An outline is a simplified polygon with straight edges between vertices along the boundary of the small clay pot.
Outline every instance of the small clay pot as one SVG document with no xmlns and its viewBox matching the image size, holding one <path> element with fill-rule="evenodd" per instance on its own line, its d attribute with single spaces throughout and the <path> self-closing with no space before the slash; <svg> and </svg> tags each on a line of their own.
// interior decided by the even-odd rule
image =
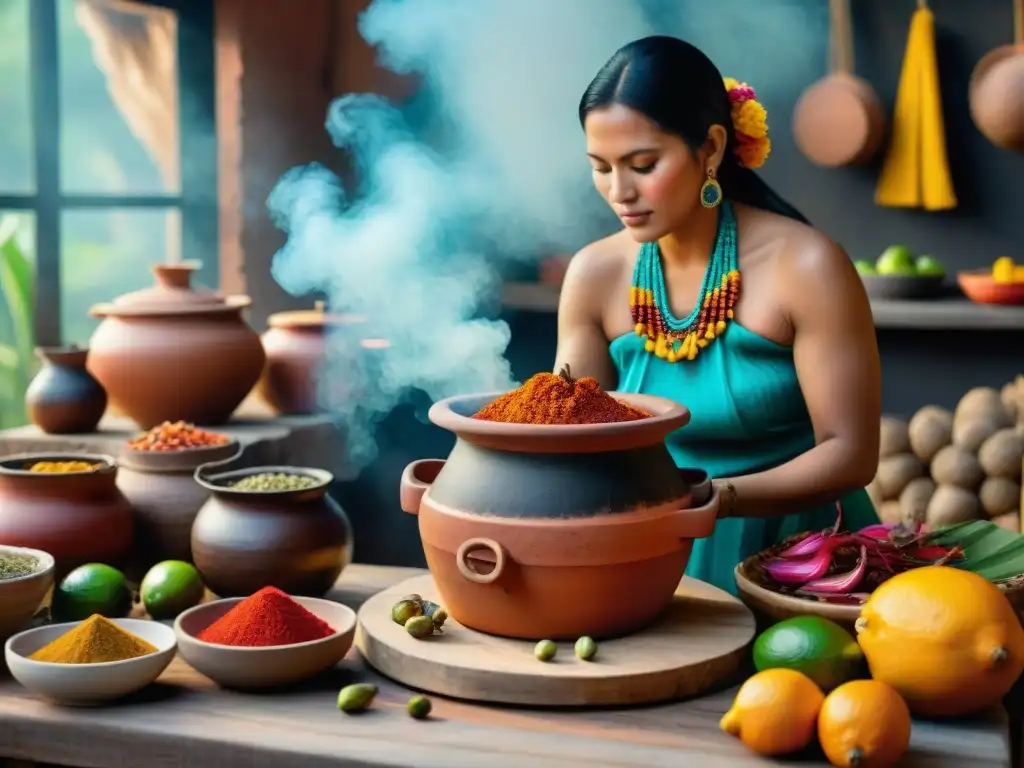
<svg viewBox="0 0 1024 768">
<path fill-rule="evenodd" d="M 107 393 L 99 383 L 86 369 L 88 350 L 73 346 L 63 348 L 37 348 L 35 352 L 42 362 L 42 367 L 27 388 L 25 400 L 29 418 L 42 431 L 49 434 L 78 434 L 93 432 L 106 411 L 107 403 Z"/>
<path fill-rule="evenodd" d="M 193 289 L 190 283 L 196 264 L 155 265 L 156 287 L 128 294 L 110 303 L 92 307 L 90 315 L 104 318 L 91 339 L 88 369 L 105 388 L 113 404 L 145 430 L 165 421 L 182 420 L 203 425 L 217 425 L 226 422 L 258 381 L 266 358 L 259 337 L 246 323 L 241 313 L 251 302 L 247 296 L 222 297 L 215 292 Z"/>
<path fill-rule="evenodd" d="M 117 487 L 118 468 L 112 456 L 68 453 L 58 454 L 36 453 L 8 456 L 0 460 L 0 545 L 34 548 L 50 553 L 55 558 L 55 577 L 58 581 L 72 569 L 87 562 L 101 562 L 120 568 L 125 567 L 131 548 L 134 531 L 133 512 L 129 502 Z M 63 474 L 30 472 L 28 468 L 41 461 L 83 461 L 98 465 L 97 469 Z"/>
<path fill-rule="evenodd" d="M 119 462 L 118 485 L 136 512 L 135 541 L 132 554 L 133 569 L 142 572 L 162 560 L 173 559 L 191 562 L 191 531 L 196 515 L 209 497 L 209 491 L 195 481 L 194 472 L 199 465 L 235 458 L 241 450 L 236 440 L 223 445 L 174 451 L 142 451 L 125 446 Z"/>
<path fill-rule="evenodd" d="M 257 467 L 223 472 L 223 462 L 198 467 L 194 475 L 196 482 L 211 494 L 196 516 L 190 535 L 193 560 L 208 588 L 220 597 L 247 596 L 270 584 L 294 596 L 321 597 L 331 589 L 351 559 L 353 538 L 350 523 L 342 508 L 326 493 L 333 477 L 329 472 L 318 469 L 287 467 Z M 232 489 L 229 484 L 245 477 L 265 472 L 307 475 L 318 480 L 317 486 L 299 491 L 256 492 Z"/>
<path fill-rule="evenodd" d="M 971 116 L 977 128 L 990 142 L 999 147 L 1017 152 L 1024 152 L 1024 43 L 1019 42 L 1014 45 L 1003 46 L 990 52 L 979 61 L 972 74 L 969 87 L 969 100 Z"/>
<path fill-rule="evenodd" d="M 712 534 L 719 502 L 704 471 L 677 469 L 664 444 L 665 435 L 689 422 L 689 410 L 664 398 L 613 393 L 618 398 L 653 414 L 652 418 L 622 423 L 562 426 L 493 423 L 470 417 L 495 395 L 460 396 L 436 403 L 429 412 L 430 421 L 457 434 L 457 441 L 447 461 L 425 460 L 407 466 L 399 488 L 403 510 L 416 514 L 427 563 L 449 614 L 464 626 L 492 634 L 535 640 L 617 636 L 631 633 L 655 621 L 671 600 L 688 563 L 694 540 Z"/>
<path fill-rule="evenodd" d="M 275 313 L 268 318 L 269 329 L 261 337 L 266 356 L 266 364 L 258 386 L 258 392 L 269 406 L 282 415 L 312 414 L 318 411 L 318 386 L 327 352 L 328 336 L 338 329 L 364 325 L 367 319 L 357 315 L 334 315 L 325 313 L 323 302 L 316 302 L 314 310 Z"/>
</svg>

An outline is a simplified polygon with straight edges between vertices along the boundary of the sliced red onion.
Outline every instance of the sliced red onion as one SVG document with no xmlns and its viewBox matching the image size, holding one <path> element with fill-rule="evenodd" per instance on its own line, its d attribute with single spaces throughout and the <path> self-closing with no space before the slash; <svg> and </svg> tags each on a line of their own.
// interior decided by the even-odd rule
<svg viewBox="0 0 1024 768">
<path fill-rule="evenodd" d="M 790 547 L 779 553 L 777 557 L 782 558 L 803 557 L 815 554 L 822 548 L 830 534 L 829 532 L 819 532 L 808 536 Z"/>
<path fill-rule="evenodd" d="M 861 546 L 860 556 L 856 567 L 851 571 L 822 578 L 818 578 L 803 585 L 801 591 L 815 593 L 838 594 L 850 594 L 860 584 L 866 572 L 868 559 L 866 547 Z"/>
</svg>

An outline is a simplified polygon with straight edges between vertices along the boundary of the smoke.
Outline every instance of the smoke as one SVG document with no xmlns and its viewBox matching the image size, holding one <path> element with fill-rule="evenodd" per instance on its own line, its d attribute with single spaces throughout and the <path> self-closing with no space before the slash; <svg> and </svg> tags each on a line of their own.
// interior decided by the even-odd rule
<svg viewBox="0 0 1024 768">
<path fill-rule="evenodd" d="M 351 157 L 359 183 L 349 191 L 329 169 L 316 163 L 288 171 L 273 191 L 267 205 L 288 239 L 273 261 L 273 277 L 291 294 L 325 293 L 331 310 L 363 314 L 368 323 L 340 330 L 332 340 L 320 399 L 345 427 L 352 469 L 357 472 L 375 457 L 375 423 L 417 388 L 433 400 L 456 394 L 509 388 L 516 385 L 504 355 L 510 337 L 508 325 L 479 315 L 499 294 L 501 268 L 576 249 L 610 230 L 609 214 L 591 186 L 576 106 L 587 83 L 616 48 L 632 39 L 655 33 L 676 34 L 704 47 L 729 75 L 751 80 L 769 72 L 759 54 L 770 55 L 772 79 L 805 81 L 809 60 L 797 40 L 821 39 L 820 30 L 808 30 L 807 10 L 792 2 L 657 0 L 376 0 L 360 18 L 360 34 L 378 49 L 379 62 L 398 73 L 417 73 L 424 84 L 421 96 L 400 108 L 373 94 L 343 95 L 331 104 L 325 126 L 335 145 Z M 388 339 L 388 347 L 366 350 L 358 340 L 367 334 Z"/>
</svg>

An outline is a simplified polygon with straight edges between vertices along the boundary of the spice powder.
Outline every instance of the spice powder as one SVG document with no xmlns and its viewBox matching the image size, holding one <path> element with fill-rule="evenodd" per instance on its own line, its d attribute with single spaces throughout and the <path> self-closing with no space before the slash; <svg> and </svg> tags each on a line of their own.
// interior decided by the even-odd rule
<svg viewBox="0 0 1024 768">
<path fill-rule="evenodd" d="M 254 593 L 237 604 L 196 636 L 199 640 L 214 644 L 247 647 L 262 647 L 288 645 L 320 639 L 336 633 L 333 628 L 282 591 L 269 585 Z"/>
<path fill-rule="evenodd" d="M 95 613 L 72 629 L 30 655 L 30 659 L 37 661 L 67 664 L 86 664 L 122 661 L 154 653 L 158 650 L 154 645 L 126 630 L 107 618 Z"/>
</svg>

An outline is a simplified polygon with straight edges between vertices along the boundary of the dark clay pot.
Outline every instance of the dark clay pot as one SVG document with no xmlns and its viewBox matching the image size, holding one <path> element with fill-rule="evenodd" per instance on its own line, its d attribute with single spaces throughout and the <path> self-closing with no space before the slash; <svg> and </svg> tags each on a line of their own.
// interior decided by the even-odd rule
<svg viewBox="0 0 1024 768">
<path fill-rule="evenodd" d="M 117 484 L 134 508 L 136 516 L 135 540 L 132 555 L 132 573 L 144 574 L 149 567 L 163 560 L 173 559 L 191 562 L 191 532 L 193 523 L 200 509 L 210 496 L 210 492 L 194 480 L 196 467 L 212 462 L 233 459 L 241 450 L 236 440 L 223 445 L 173 451 L 144 451 L 125 447 L 121 454 Z"/>
<path fill-rule="evenodd" d="M 58 582 L 73 568 L 88 562 L 101 562 L 123 569 L 130 553 L 134 530 L 133 509 L 116 484 L 118 469 L 112 456 L 67 453 L 63 454 L 26 454 L 4 457 L 0 462 L 0 544 L 40 549 L 51 554 L 56 560 L 55 578 Z M 40 461 L 85 461 L 100 465 L 96 470 L 63 474 L 30 472 L 27 468 Z"/>
<path fill-rule="evenodd" d="M 42 431 L 49 434 L 64 434 L 87 433 L 94 431 L 107 408 L 107 392 L 86 369 L 88 350 L 72 346 L 65 348 L 36 348 L 36 354 L 42 361 L 42 368 L 27 388 L 25 400 L 29 418 Z"/>
<path fill-rule="evenodd" d="M 192 558 L 207 587 L 219 597 L 247 596 L 269 584 L 296 596 L 321 597 L 331 589 L 351 559 L 353 538 L 350 523 L 342 509 L 326 492 L 334 477 L 324 470 L 288 467 L 256 467 L 225 472 L 221 463 L 200 466 L 195 473 L 195 481 L 211 494 L 195 518 L 191 533 Z M 248 476 L 266 472 L 308 475 L 319 481 L 317 486 L 299 491 L 261 492 L 234 490 L 228 484 Z"/>
<path fill-rule="evenodd" d="M 671 600 L 689 560 L 694 539 L 711 535 L 719 506 L 706 472 L 676 468 L 664 444 L 665 435 L 689 422 L 689 410 L 664 398 L 614 393 L 618 397 L 653 414 L 651 418 L 625 423 L 563 426 L 504 424 L 475 420 L 470 416 L 496 395 L 462 396 L 439 402 L 428 413 L 432 422 L 456 433 L 458 440 L 447 461 L 431 460 L 415 462 L 405 469 L 401 484 L 402 508 L 419 516 L 419 528 L 427 562 L 448 612 L 463 625 L 493 634 L 529 639 L 570 639 L 585 635 L 607 637 L 633 632 L 655 621 Z"/>
</svg>

